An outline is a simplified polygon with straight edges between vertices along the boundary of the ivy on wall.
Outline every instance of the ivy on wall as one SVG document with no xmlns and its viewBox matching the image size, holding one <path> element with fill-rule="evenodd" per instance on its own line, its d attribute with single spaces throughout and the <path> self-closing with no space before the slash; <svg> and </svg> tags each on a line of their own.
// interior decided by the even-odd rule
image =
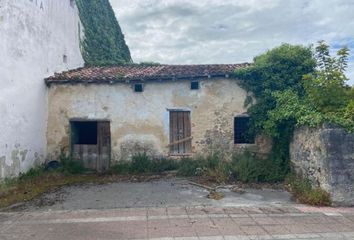
<svg viewBox="0 0 354 240">
<path fill-rule="evenodd" d="M 113 10 L 108 0 L 76 0 L 79 11 L 80 18 L 84 28 L 85 37 L 82 43 L 82 51 L 83 57 L 87 66 L 100 66 L 121 64 L 132 63 L 132 60 L 129 49 L 126 43 L 120 27 Z"/>
</svg>

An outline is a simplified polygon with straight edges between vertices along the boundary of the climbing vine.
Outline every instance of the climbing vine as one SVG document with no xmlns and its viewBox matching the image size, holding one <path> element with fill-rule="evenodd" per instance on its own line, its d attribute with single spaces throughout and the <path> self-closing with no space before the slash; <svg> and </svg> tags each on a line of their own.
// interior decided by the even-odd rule
<svg viewBox="0 0 354 240">
<path fill-rule="evenodd" d="M 76 0 L 79 11 L 80 18 L 84 28 L 85 37 L 82 42 L 82 51 L 83 57 L 87 66 L 99 66 L 131 63 L 132 60 L 129 49 L 126 43 L 120 27 L 113 10 L 108 0 Z"/>
<path fill-rule="evenodd" d="M 278 179 L 284 178 L 289 171 L 289 145 L 295 124 L 294 119 L 288 119 L 278 122 L 271 130 L 267 128 L 266 124 L 269 119 L 268 115 L 270 111 L 276 108 L 277 102 L 273 93 L 277 91 L 284 91 L 290 89 L 296 92 L 300 95 L 304 95 L 305 90 L 301 83 L 303 75 L 308 74 L 314 71 L 316 64 L 310 48 L 299 46 L 293 46 L 286 43 L 281 46 L 271 50 L 259 56 L 255 57 L 253 65 L 248 68 L 239 70 L 235 72 L 234 77 L 240 80 L 240 84 L 248 91 L 252 92 L 257 100 L 256 104 L 250 106 L 249 113 L 251 116 L 251 134 L 260 133 L 264 133 L 273 137 L 273 149 L 270 158 L 277 166 L 277 172 L 274 172 Z"/>
<path fill-rule="evenodd" d="M 249 112 L 252 117 L 251 132 L 263 133 L 273 137 L 273 149 L 271 158 L 280 166 L 281 172 L 289 172 L 289 145 L 295 126 L 303 126 L 316 127 L 324 123 L 331 123 L 345 128 L 349 131 L 354 131 L 354 88 L 346 85 L 345 71 L 347 67 L 349 52 L 347 48 L 340 49 L 334 57 L 330 55 L 329 46 L 321 40 L 315 48 L 285 44 L 255 58 L 252 67 L 236 71 L 234 75 L 243 87 L 255 95 L 257 102 L 249 108 Z"/>
</svg>

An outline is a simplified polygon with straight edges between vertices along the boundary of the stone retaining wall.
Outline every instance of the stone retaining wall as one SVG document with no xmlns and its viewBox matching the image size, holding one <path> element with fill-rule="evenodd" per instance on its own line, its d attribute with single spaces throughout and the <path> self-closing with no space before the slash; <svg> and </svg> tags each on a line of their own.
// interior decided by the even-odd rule
<svg viewBox="0 0 354 240">
<path fill-rule="evenodd" d="M 290 146 L 291 161 L 295 172 L 300 176 L 309 179 L 314 187 L 320 187 L 330 193 L 332 200 L 335 205 L 354 206 L 354 134 L 349 133 L 343 129 L 327 126 L 314 129 L 303 127 L 295 130 L 293 140 Z"/>
</svg>

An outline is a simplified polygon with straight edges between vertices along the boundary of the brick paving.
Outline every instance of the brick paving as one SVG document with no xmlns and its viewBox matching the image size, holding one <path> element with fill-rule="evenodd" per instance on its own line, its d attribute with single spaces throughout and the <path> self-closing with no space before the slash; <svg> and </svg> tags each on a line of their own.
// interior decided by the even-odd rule
<svg viewBox="0 0 354 240">
<path fill-rule="evenodd" d="M 57 240 L 61 239 L 90 240 L 114 239 L 139 240 L 147 239 L 156 240 L 202 240 L 271 239 L 354 239 L 354 208 L 316 208 L 294 205 L 295 206 L 267 207 L 178 207 L 156 208 L 135 208 L 104 210 L 51 211 L 43 212 L 0 213 L 0 240 L 16 239 L 37 240 Z"/>
</svg>

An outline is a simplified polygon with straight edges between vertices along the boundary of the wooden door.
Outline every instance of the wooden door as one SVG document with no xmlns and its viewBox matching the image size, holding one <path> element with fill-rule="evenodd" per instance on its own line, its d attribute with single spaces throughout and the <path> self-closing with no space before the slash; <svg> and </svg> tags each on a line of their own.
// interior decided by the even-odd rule
<svg viewBox="0 0 354 240">
<path fill-rule="evenodd" d="M 98 157 L 96 169 L 98 172 L 101 172 L 109 169 L 111 156 L 111 141 L 110 126 L 110 122 L 98 122 L 97 133 L 98 156 Z"/>
<path fill-rule="evenodd" d="M 73 159 L 80 162 L 86 168 L 95 170 L 99 172 L 102 172 L 108 169 L 110 165 L 111 153 L 111 141 L 110 126 L 110 122 L 106 121 L 71 121 L 71 152 Z"/>
<path fill-rule="evenodd" d="M 191 141 L 192 143 L 191 129 L 190 112 L 188 111 L 170 111 L 170 154 L 174 155 L 178 155 L 189 154 L 191 151 Z"/>
</svg>

